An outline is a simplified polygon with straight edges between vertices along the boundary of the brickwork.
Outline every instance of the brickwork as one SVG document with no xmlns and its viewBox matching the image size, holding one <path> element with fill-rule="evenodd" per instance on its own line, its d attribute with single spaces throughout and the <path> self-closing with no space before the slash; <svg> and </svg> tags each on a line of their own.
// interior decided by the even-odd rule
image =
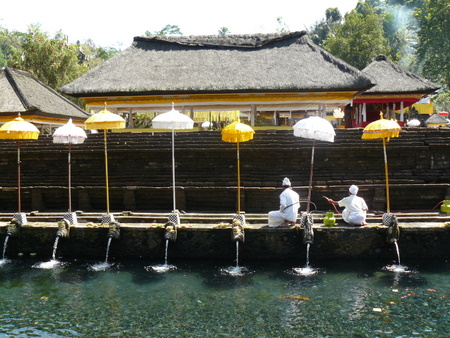
<svg viewBox="0 0 450 338">
<path fill-rule="evenodd" d="M 167 211 L 172 209 L 172 190 L 171 133 L 108 133 L 108 144 L 110 199 L 111 211 L 135 210 L 150 211 Z M 387 146 L 392 210 L 428 210 L 450 195 L 450 129 L 434 129 L 416 128 L 402 130 L 399 138 L 390 140 Z M 231 212 L 236 210 L 237 171 L 236 166 L 236 144 L 221 141 L 220 131 L 177 133 L 175 140 L 177 206 L 185 211 L 214 212 Z M 254 140 L 242 143 L 240 148 L 241 170 L 241 209 L 247 212 L 266 212 L 277 207 L 282 179 L 286 176 L 290 178 L 296 190 L 300 192 L 302 200 L 306 199 L 309 178 L 312 140 L 294 137 L 290 130 L 256 131 Z M 385 203 L 383 148 L 380 140 L 361 140 L 362 129 L 338 130 L 334 143 L 316 141 L 312 200 L 320 211 L 329 208 L 322 195 L 337 199 L 347 194 L 348 185 L 355 184 L 360 185 L 360 195 L 366 199 L 370 209 L 384 211 Z M 67 209 L 67 145 L 53 144 L 51 136 L 42 136 L 36 141 L 21 140 L 22 210 L 58 211 Z M 73 210 L 98 211 L 105 210 L 105 179 L 103 134 L 89 134 L 84 144 L 72 146 L 72 164 Z M 0 204 L 3 211 L 17 211 L 17 142 L 13 140 L 0 140 L 1 153 L 0 162 Z"/>
</svg>

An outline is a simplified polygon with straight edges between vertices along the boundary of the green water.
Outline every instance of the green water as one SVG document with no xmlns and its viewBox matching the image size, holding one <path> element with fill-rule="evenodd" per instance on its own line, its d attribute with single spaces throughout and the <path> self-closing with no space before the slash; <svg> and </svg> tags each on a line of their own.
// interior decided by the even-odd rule
<svg viewBox="0 0 450 338">
<path fill-rule="evenodd" d="M 232 276 L 222 271 L 234 262 L 170 261 L 176 268 L 164 273 L 155 272 L 149 267 L 160 262 L 132 261 L 115 262 L 109 269 L 97 271 L 92 269 L 93 262 L 70 261 L 47 269 L 31 267 L 40 262 L 17 258 L 0 267 L 0 337 L 295 337 L 450 337 L 450 263 L 445 261 L 403 262 L 410 272 L 393 272 L 385 269 L 382 262 L 329 261 L 313 263 L 315 274 L 304 276 L 296 273 L 291 269 L 302 265 L 292 261 L 260 262 L 240 262 L 249 270 L 239 276 Z"/>
</svg>

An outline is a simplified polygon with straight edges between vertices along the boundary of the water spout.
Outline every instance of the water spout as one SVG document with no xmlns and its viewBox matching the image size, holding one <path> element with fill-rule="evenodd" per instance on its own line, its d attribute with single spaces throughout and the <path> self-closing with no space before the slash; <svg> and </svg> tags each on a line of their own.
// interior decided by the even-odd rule
<svg viewBox="0 0 450 338">
<path fill-rule="evenodd" d="M 383 225 L 387 226 L 388 228 L 387 233 L 387 237 L 386 239 L 388 243 L 394 243 L 398 241 L 399 239 L 400 234 L 400 230 L 398 224 L 397 218 L 395 215 L 388 213 L 384 213 L 382 219 Z"/>
<path fill-rule="evenodd" d="M 58 222 L 58 226 L 57 235 L 56 233 L 57 238 L 62 237 L 67 237 L 69 236 L 70 228 L 70 223 L 68 220 L 64 219 L 63 219 L 59 221 Z"/>
<path fill-rule="evenodd" d="M 245 236 L 244 229 L 240 221 L 241 220 L 235 219 L 233 220 L 232 231 L 232 237 L 231 235 L 232 241 L 244 243 L 245 239 Z"/>
<path fill-rule="evenodd" d="M 109 225 L 107 237 L 110 239 L 119 239 L 120 237 L 120 225 L 118 222 L 114 221 L 110 222 L 109 221 Z"/>
<path fill-rule="evenodd" d="M 313 218 L 312 214 L 308 213 L 303 213 L 301 219 L 301 225 L 304 230 L 303 237 L 303 243 L 306 244 L 313 244 L 314 240 L 313 222 Z"/>
<path fill-rule="evenodd" d="M 165 229 L 164 238 L 167 240 L 174 242 L 177 240 L 177 227 L 175 223 L 171 221 L 170 221 L 166 223 L 164 227 Z"/>
<path fill-rule="evenodd" d="M 19 230 L 22 225 L 22 222 L 19 220 L 15 218 L 13 218 L 10 222 L 7 228 L 7 236 L 16 236 Z"/>
</svg>

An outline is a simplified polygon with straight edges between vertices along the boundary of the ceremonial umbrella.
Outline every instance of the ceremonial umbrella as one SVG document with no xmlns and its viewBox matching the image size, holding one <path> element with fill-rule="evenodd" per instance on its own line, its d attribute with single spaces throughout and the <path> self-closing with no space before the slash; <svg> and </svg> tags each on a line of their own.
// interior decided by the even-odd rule
<svg viewBox="0 0 450 338">
<path fill-rule="evenodd" d="M 155 117 L 152 121 L 152 127 L 156 129 L 172 129 L 172 174 L 173 196 L 173 212 L 176 212 L 176 198 L 175 173 L 175 169 L 174 134 L 174 129 L 193 129 L 194 122 L 189 116 L 185 115 L 174 109 L 174 105 L 172 102 L 172 109 L 168 112 L 159 115 Z"/>
<path fill-rule="evenodd" d="M 410 127 L 417 127 L 421 125 L 421 122 L 417 119 L 411 119 L 411 120 L 407 122 L 407 126 Z"/>
<path fill-rule="evenodd" d="M 82 128 L 78 127 L 72 123 L 72 119 L 68 119 L 70 120 L 64 125 L 56 129 L 53 135 L 53 143 L 64 144 L 68 144 L 68 185 L 69 205 L 68 212 L 71 213 L 71 204 L 72 206 L 71 197 L 71 144 L 79 144 L 83 143 L 87 136 L 85 132 Z"/>
<path fill-rule="evenodd" d="M 107 129 L 120 129 L 125 127 L 125 120 L 118 115 L 111 112 L 107 111 L 105 105 L 105 109 L 95 114 L 90 117 L 85 121 L 85 128 L 91 130 L 104 129 L 104 140 L 105 162 L 106 186 L 106 194 L 107 214 L 111 213 L 110 212 L 109 205 L 109 190 L 108 167 L 107 142 Z"/>
<path fill-rule="evenodd" d="M 386 142 L 388 142 L 390 138 L 399 137 L 399 133 L 401 129 L 400 125 L 396 121 L 392 120 L 384 119 L 382 113 L 380 113 L 380 119 L 372 122 L 365 127 L 362 135 L 362 139 L 382 139 L 384 155 L 385 178 L 386 190 L 387 211 L 389 214 L 390 210 L 389 184 L 388 177 L 388 165 L 386 149 Z"/>
<path fill-rule="evenodd" d="M 312 139 L 312 147 L 310 169 L 310 173 L 308 195 L 308 202 L 307 206 L 306 213 L 309 213 L 310 208 L 312 185 L 314 158 L 315 144 L 316 140 L 331 142 L 335 142 L 334 141 L 335 132 L 333 127 L 330 122 L 320 117 L 316 116 L 312 116 L 299 121 L 293 126 L 294 132 L 294 136 Z"/>
<path fill-rule="evenodd" d="M 253 139 L 254 131 L 251 127 L 245 124 L 239 122 L 239 119 L 229 125 L 225 127 L 222 131 L 222 141 L 236 143 L 237 145 L 237 170 L 238 192 L 238 214 L 240 214 L 240 165 L 239 146 L 240 142 L 245 142 Z"/>
<path fill-rule="evenodd" d="M 38 129 L 32 124 L 22 119 L 19 114 L 15 119 L 4 124 L 0 129 L 0 139 L 16 139 L 18 148 L 17 150 L 18 178 L 18 212 L 21 213 L 21 195 L 20 184 L 21 186 L 20 177 L 20 167 L 21 163 L 20 158 L 20 139 L 37 139 L 40 133 Z"/>
</svg>

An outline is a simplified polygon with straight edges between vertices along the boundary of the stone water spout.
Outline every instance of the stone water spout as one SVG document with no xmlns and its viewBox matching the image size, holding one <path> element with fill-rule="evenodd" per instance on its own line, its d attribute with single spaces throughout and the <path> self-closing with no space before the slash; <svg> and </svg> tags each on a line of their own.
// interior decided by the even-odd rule
<svg viewBox="0 0 450 338">
<path fill-rule="evenodd" d="M 110 238 L 115 239 L 119 239 L 120 237 L 120 225 L 118 222 L 112 221 L 114 222 L 109 222 L 109 225 L 107 237 Z"/>
<path fill-rule="evenodd" d="M 301 225 L 304 230 L 303 237 L 303 243 L 306 244 L 313 244 L 314 240 L 313 222 L 313 218 L 311 213 L 306 213 L 302 215 L 301 220 Z"/>
<path fill-rule="evenodd" d="M 58 228 L 56 236 L 59 237 L 69 237 L 70 229 L 70 223 L 68 220 L 64 219 L 58 221 Z"/>
<path fill-rule="evenodd" d="M 396 243 L 399 239 L 400 234 L 400 230 L 398 224 L 397 217 L 394 215 L 389 213 L 385 213 L 384 215 L 383 213 L 382 221 L 383 225 L 387 226 L 388 228 L 387 233 L 387 237 L 386 239 L 388 243 Z"/>
<path fill-rule="evenodd" d="M 233 220 L 232 231 L 232 235 L 231 237 L 233 242 L 239 242 L 244 243 L 245 239 L 245 234 L 244 229 L 242 225 L 240 220 L 235 219 Z"/>
<path fill-rule="evenodd" d="M 164 227 L 165 228 L 164 237 L 167 240 L 174 242 L 177 240 L 177 227 L 175 223 L 171 221 L 170 221 L 166 223 Z"/>
<path fill-rule="evenodd" d="M 15 218 L 13 218 L 8 225 L 7 230 L 7 236 L 14 236 L 18 234 L 19 230 L 22 225 L 21 221 Z"/>
</svg>

